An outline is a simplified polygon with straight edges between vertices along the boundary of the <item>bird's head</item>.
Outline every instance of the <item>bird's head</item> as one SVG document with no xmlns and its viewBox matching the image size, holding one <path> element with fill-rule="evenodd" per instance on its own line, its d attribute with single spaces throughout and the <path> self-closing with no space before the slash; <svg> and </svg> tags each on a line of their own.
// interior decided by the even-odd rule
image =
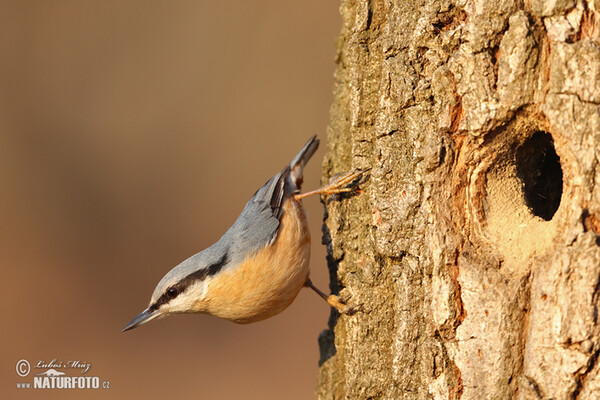
<svg viewBox="0 0 600 400">
<path fill-rule="evenodd" d="M 218 273 L 228 260 L 226 251 L 216 262 L 211 252 L 203 251 L 189 258 L 168 272 L 160 281 L 155 288 L 148 307 L 125 326 L 122 331 L 133 329 L 154 319 L 177 313 L 187 313 L 202 312 L 201 304 L 207 292 L 207 279 Z"/>
</svg>

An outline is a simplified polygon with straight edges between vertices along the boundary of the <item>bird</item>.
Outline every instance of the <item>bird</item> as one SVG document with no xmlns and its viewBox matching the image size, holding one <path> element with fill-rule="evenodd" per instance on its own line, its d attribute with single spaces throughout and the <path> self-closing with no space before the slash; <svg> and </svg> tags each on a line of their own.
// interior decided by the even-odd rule
<svg viewBox="0 0 600 400">
<path fill-rule="evenodd" d="M 309 276 L 310 234 L 302 199 L 314 195 L 331 195 L 353 191 L 363 171 L 357 170 L 342 175 L 329 184 L 310 192 L 300 193 L 303 180 L 303 168 L 318 148 L 319 140 L 316 135 L 308 140 L 291 162 L 256 191 L 233 224 L 217 242 L 182 262 L 169 271 L 156 285 L 148 306 L 121 330 L 125 332 L 155 319 L 178 313 L 204 313 L 242 324 L 257 322 L 279 314 L 291 304 L 303 287 L 310 288 L 342 314 L 353 314 L 359 306 L 348 306 L 345 299 L 333 294 L 328 296 L 312 283 Z"/>
</svg>

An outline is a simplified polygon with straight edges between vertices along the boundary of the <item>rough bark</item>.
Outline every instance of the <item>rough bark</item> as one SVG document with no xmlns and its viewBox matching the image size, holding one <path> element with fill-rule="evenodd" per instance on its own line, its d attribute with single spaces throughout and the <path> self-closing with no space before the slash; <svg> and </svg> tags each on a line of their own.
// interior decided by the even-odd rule
<svg viewBox="0 0 600 400">
<path fill-rule="evenodd" d="M 349 302 L 362 304 L 362 311 L 352 316 L 331 316 L 329 329 L 320 336 L 321 360 L 318 397 L 322 399 L 600 399 L 600 349 L 598 311 L 600 285 L 600 170 L 597 166 L 600 135 L 600 54 L 598 2 L 594 0 L 478 0 L 474 1 L 418 0 L 379 1 L 342 0 L 343 29 L 339 38 L 335 96 L 328 135 L 329 143 L 323 178 L 355 168 L 372 168 L 360 194 L 327 201 L 324 230 L 334 291 L 353 296 Z"/>
</svg>

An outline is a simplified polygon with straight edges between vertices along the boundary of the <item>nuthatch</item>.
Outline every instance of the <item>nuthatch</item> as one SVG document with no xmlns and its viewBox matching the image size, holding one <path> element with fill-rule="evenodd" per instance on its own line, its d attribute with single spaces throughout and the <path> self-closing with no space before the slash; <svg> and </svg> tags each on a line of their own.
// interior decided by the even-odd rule
<svg viewBox="0 0 600 400">
<path fill-rule="evenodd" d="M 301 199 L 310 195 L 321 194 L 326 195 L 352 191 L 348 184 L 356 181 L 362 171 L 346 174 L 331 184 L 311 192 L 300 194 L 300 189 L 303 179 L 303 168 L 319 146 L 319 141 L 314 135 L 304 146 L 290 164 L 272 178 L 252 196 L 235 222 L 215 244 L 187 259 L 175 267 L 162 278 L 153 292 L 149 306 L 130 322 L 122 331 L 132 329 L 158 317 L 176 313 L 205 313 L 240 323 L 250 323 L 266 319 L 279 313 L 289 306 L 303 287 L 310 287 L 332 306 L 343 314 L 355 310 L 337 296 L 328 296 L 315 287 L 309 278 L 310 234 Z"/>
</svg>

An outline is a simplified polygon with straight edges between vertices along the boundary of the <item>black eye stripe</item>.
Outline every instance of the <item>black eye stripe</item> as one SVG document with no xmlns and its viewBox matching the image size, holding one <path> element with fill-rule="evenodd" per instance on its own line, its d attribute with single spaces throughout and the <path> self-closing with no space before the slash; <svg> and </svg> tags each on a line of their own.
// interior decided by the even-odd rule
<svg viewBox="0 0 600 400">
<path fill-rule="evenodd" d="M 150 310 L 155 310 L 164 304 L 175 298 L 182 293 L 192 284 L 196 281 L 201 281 L 205 280 L 207 276 L 211 276 L 216 274 L 229 262 L 229 256 L 227 250 L 221 258 L 221 259 L 205 268 L 201 269 L 190 274 L 174 285 L 169 287 L 159 298 L 155 303 L 150 306 Z M 169 293 L 173 288 L 176 293 Z"/>
<path fill-rule="evenodd" d="M 186 289 L 190 284 L 197 280 L 205 280 L 207 276 L 212 276 L 219 272 L 228 261 L 229 257 L 228 252 L 225 252 L 221 259 L 205 268 L 194 272 L 185 277 L 177 286 L 181 285 Z"/>
<path fill-rule="evenodd" d="M 225 253 L 221 259 L 215 263 L 211 264 L 207 269 L 207 275 L 210 276 L 217 274 L 224 266 L 228 262 L 229 256 L 228 257 L 228 252 L 225 252 Z"/>
</svg>

